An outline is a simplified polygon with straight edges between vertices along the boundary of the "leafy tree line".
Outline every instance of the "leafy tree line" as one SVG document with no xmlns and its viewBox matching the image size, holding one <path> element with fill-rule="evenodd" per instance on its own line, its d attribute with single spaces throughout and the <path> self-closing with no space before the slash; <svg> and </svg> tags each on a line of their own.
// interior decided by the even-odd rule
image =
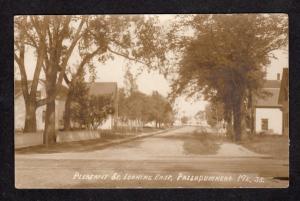
<svg viewBox="0 0 300 201">
<path fill-rule="evenodd" d="M 152 95 L 147 95 L 139 91 L 134 91 L 127 95 L 126 94 L 124 89 L 119 89 L 119 101 L 118 106 L 119 108 L 118 113 L 120 121 L 124 124 L 126 124 L 129 126 L 132 121 L 138 123 L 141 128 L 146 124 L 150 122 L 154 122 L 156 127 L 160 128 L 163 126 L 169 126 L 173 124 L 174 120 L 174 112 L 171 105 L 168 100 L 161 95 L 157 92 L 153 92 Z"/>
<path fill-rule="evenodd" d="M 118 92 L 118 115 L 117 127 L 127 127 L 131 129 L 139 127 L 144 127 L 148 122 L 153 122 L 157 128 L 161 128 L 163 126 L 169 126 L 173 124 L 174 120 L 174 112 L 171 105 L 166 98 L 165 98 L 157 92 L 153 92 L 152 95 L 148 95 L 141 92 L 136 89 L 127 94 L 122 87 Z M 75 82 L 74 82 L 70 91 L 72 94 L 73 99 L 70 106 L 70 119 L 74 128 L 85 129 L 96 129 L 106 121 L 109 116 L 115 114 L 116 112 L 114 105 L 115 101 L 112 95 L 89 96 L 89 87 L 82 77 Z"/>
</svg>

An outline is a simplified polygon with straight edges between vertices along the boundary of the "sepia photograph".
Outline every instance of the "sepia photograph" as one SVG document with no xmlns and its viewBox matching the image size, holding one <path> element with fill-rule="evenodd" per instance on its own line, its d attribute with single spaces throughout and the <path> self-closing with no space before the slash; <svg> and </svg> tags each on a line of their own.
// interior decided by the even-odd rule
<svg viewBox="0 0 300 201">
<path fill-rule="evenodd" d="M 242 14 L 129 14 L 93 15 L 14 15 L 14 122 L 15 188 L 20 189 L 71 189 L 199 188 L 289 188 L 289 62 L 288 15 L 279 13 L 246 13 Z"/>
</svg>

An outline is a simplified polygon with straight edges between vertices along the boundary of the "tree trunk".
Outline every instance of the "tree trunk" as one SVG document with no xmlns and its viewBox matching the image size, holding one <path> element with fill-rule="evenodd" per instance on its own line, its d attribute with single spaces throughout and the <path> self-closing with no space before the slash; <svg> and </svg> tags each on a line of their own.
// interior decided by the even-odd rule
<svg viewBox="0 0 300 201">
<path fill-rule="evenodd" d="M 56 100 L 52 101 L 46 105 L 45 125 L 44 134 L 44 144 L 53 144 L 56 142 L 55 125 L 55 101 Z"/>
<path fill-rule="evenodd" d="M 53 100 L 49 101 L 46 105 L 45 123 L 45 127 L 44 131 L 43 140 L 44 144 L 48 145 L 49 144 L 53 144 L 56 142 L 55 123 L 55 98 Z M 54 68 L 50 68 L 47 73 L 46 76 L 46 90 L 47 98 L 55 97 L 56 94 L 56 73 L 54 70 Z"/>
<path fill-rule="evenodd" d="M 252 91 L 250 91 L 249 99 L 250 115 L 250 134 L 252 137 L 255 131 L 254 130 L 254 113 L 253 102 L 253 98 Z"/>
<path fill-rule="evenodd" d="M 232 118 L 232 112 L 230 112 L 226 117 L 226 124 L 227 122 L 226 127 L 227 135 L 230 140 L 234 140 L 233 137 L 233 133 Z"/>
<path fill-rule="evenodd" d="M 64 130 L 70 130 L 71 128 L 71 115 L 70 117 L 71 109 L 71 102 L 72 100 L 71 93 L 68 93 L 65 104 L 64 120 Z"/>
<path fill-rule="evenodd" d="M 138 131 L 138 121 L 136 120 L 134 120 L 135 124 L 135 133 L 139 132 Z"/>
<path fill-rule="evenodd" d="M 36 132 L 36 105 L 34 101 L 31 101 L 29 100 L 25 102 L 26 111 L 25 122 L 24 131 L 22 132 L 27 133 L 32 132 Z"/>
<path fill-rule="evenodd" d="M 236 103 L 233 108 L 233 125 L 235 140 L 237 142 L 241 141 L 242 125 L 242 117 L 241 104 L 241 100 L 239 99 Z"/>
</svg>

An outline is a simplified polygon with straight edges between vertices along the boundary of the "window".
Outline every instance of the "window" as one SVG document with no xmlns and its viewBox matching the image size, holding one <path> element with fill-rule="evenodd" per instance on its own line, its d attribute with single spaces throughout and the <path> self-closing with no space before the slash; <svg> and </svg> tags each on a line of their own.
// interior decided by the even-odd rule
<svg viewBox="0 0 300 201">
<path fill-rule="evenodd" d="M 261 130 L 266 131 L 268 130 L 268 119 L 261 119 Z"/>
<path fill-rule="evenodd" d="M 41 99 L 41 91 L 36 91 L 36 99 L 39 100 Z"/>
</svg>

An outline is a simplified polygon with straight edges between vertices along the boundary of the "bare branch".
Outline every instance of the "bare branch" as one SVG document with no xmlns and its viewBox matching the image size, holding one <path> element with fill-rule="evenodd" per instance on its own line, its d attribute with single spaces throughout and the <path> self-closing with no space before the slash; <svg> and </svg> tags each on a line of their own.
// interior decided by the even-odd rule
<svg viewBox="0 0 300 201">
<path fill-rule="evenodd" d="M 43 21 L 42 25 L 40 28 L 40 33 L 41 39 L 40 37 L 37 51 L 37 58 L 36 65 L 35 69 L 32 83 L 30 93 L 31 96 L 35 98 L 36 96 L 36 92 L 39 79 L 41 70 L 44 62 L 44 56 L 46 53 L 46 42 L 45 40 L 47 27 L 48 25 L 48 19 L 45 17 Z"/>
<path fill-rule="evenodd" d="M 66 53 L 66 55 L 63 62 L 61 66 L 61 70 L 58 78 L 56 84 L 56 89 L 52 96 L 48 97 L 45 98 L 38 101 L 37 100 L 37 105 L 38 107 L 49 103 L 55 100 L 56 97 L 59 91 L 62 84 L 62 80 L 63 80 L 65 74 L 65 70 L 68 62 L 68 60 L 72 53 L 77 43 L 81 37 L 81 31 L 86 19 L 84 19 L 86 18 L 82 19 L 78 28 L 76 32 L 73 40 L 71 44 Z"/>
<path fill-rule="evenodd" d="M 129 60 L 134 61 L 138 63 L 140 63 L 147 66 L 151 67 L 150 64 L 148 64 L 144 62 L 133 57 L 131 57 L 123 53 L 118 52 L 114 50 L 109 47 L 106 48 L 112 53 L 125 58 Z"/>
<path fill-rule="evenodd" d="M 42 34 L 40 30 L 42 29 L 40 27 L 39 24 L 36 19 L 38 17 L 34 16 L 30 16 L 31 21 L 36 31 L 40 38 L 42 38 Z"/>
<path fill-rule="evenodd" d="M 77 30 L 74 38 L 68 50 L 67 51 L 66 56 L 63 62 L 61 67 L 61 71 L 58 78 L 57 84 L 60 85 L 61 85 L 65 71 L 69 58 L 71 55 L 78 41 L 81 37 L 81 31 L 84 24 L 86 20 L 84 19 L 82 19 L 79 26 Z"/>
<path fill-rule="evenodd" d="M 66 74 L 65 72 L 64 76 L 64 80 L 68 86 L 70 86 L 70 82 L 71 83 L 69 79 Z"/>
<path fill-rule="evenodd" d="M 22 91 L 25 101 L 28 100 L 29 95 L 28 90 L 27 74 L 26 73 L 24 61 L 24 49 L 21 49 L 20 52 L 20 56 L 18 57 L 15 52 L 14 55 L 14 57 L 19 67 L 21 78 L 21 83 Z"/>
</svg>

